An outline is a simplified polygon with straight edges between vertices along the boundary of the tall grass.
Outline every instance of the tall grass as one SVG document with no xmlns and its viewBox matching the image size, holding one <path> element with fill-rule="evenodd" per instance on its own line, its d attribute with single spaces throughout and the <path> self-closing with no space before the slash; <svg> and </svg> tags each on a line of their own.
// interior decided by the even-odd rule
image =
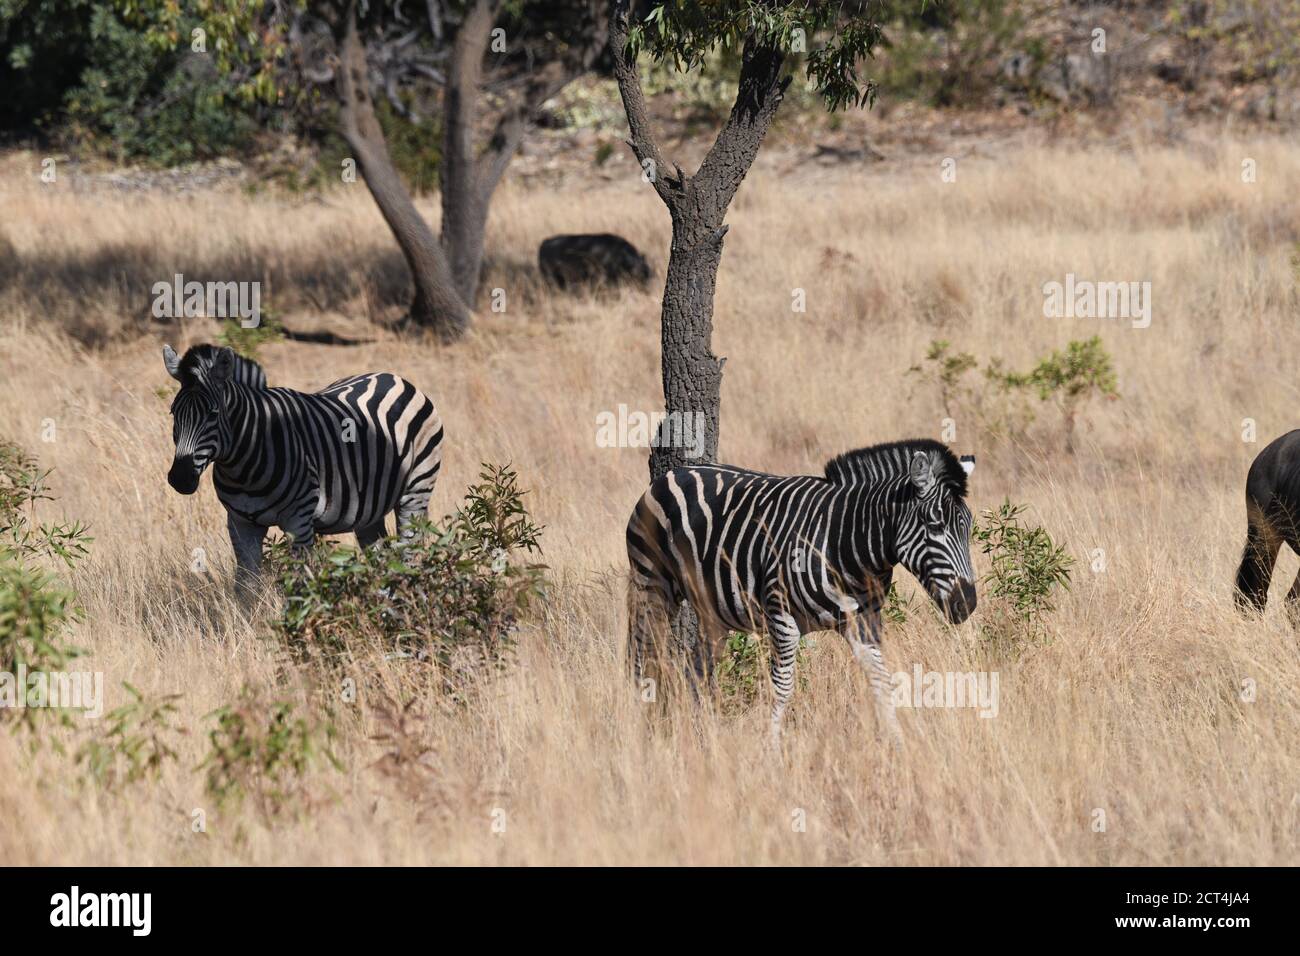
<svg viewBox="0 0 1300 956">
<path fill-rule="evenodd" d="M 778 472 L 812 472 L 845 448 L 956 427 L 955 450 L 979 454 L 971 501 L 976 511 L 1013 499 L 1077 559 L 1071 587 L 1047 622 L 1052 636 L 1010 661 L 992 656 L 972 623 L 949 630 L 921 612 L 886 630 L 885 655 L 892 670 L 999 671 L 1000 712 L 987 720 L 968 709 L 901 709 L 903 747 L 882 746 L 865 679 L 833 634 L 811 641 L 780 753 L 765 749 L 766 692 L 741 712 L 674 701 L 664 720 L 650 722 L 624 671 L 623 526 L 646 480 L 645 451 L 596 447 L 599 411 L 659 408 L 656 290 L 569 297 L 547 293 L 533 272 L 537 243 L 555 232 L 620 231 L 646 252 L 662 277 L 670 228 L 659 202 L 639 180 L 506 189 L 494 206 L 485 289 L 506 289 L 506 312 L 483 310 L 473 338 L 451 349 L 395 337 L 369 323 L 400 309 L 404 280 L 387 232 L 361 186 L 312 204 L 231 195 L 122 199 L 6 176 L 0 189 L 8 245 L 0 294 L 0 430 L 56 469 L 56 511 L 92 524 L 93 552 L 66 576 L 87 613 L 69 632 L 113 687 L 180 696 L 175 721 L 189 729 L 157 780 L 104 792 L 53 751 L 29 756 L 19 741 L 0 732 L 0 859 L 11 863 L 484 863 L 1225 864 L 1297 862 L 1300 655 L 1279 608 L 1252 622 L 1233 613 L 1229 590 L 1244 534 L 1243 475 L 1264 441 L 1296 425 L 1298 152 L 1292 142 L 1204 137 L 1181 147 L 1027 148 L 960 160 L 957 183 L 941 182 L 938 158 L 828 174 L 763 160 L 742 189 L 732 214 L 717 295 L 715 351 L 724 356 L 722 456 L 733 463 Z M 553 578 L 552 599 L 519 636 L 519 660 L 464 704 L 419 700 L 396 720 L 412 685 L 405 660 L 376 664 L 382 695 L 332 703 L 335 755 L 346 769 L 309 779 L 310 812 L 273 817 L 211 804 L 204 790 L 205 716 L 256 686 L 309 710 L 322 695 L 266 636 L 270 604 L 247 611 L 232 594 L 224 515 L 208 482 L 188 499 L 168 489 L 170 387 L 158 350 L 215 338 L 214 322 L 167 330 L 148 323 L 149 285 L 179 271 L 194 279 L 260 278 L 288 327 L 320 322 L 376 340 L 351 349 L 278 342 L 262 349 L 271 383 L 312 389 L 350 372 L 391 368 L 434 395 L 447 428 L 446 465 L 430 511 L 449 513 L 484 461 L 510 462 L 529 494 Z M 907 373 L 936 338 L 1014 368 L 1096 333 L 1112 356 L 1122 399 L 1089 409 L 1066 456 L 1058 423 L 1045 417 L 1016 438 L 996 438 Z M 1044 319 L 1041 287 L 1065 277 L 1153 282 L 1153 324 L 1142 331 L 1116 320 Z M 1275 604 L 1298 566 L 1288 553 L 1277 573 Z M 1240 181 L 1244 157 L 1257 160 L 1259 182 Z M 905 576 L 899 586 L 920 608 L 926 599 Z M 1254 420 L 1260 442 L 1243 442 L 1243 419 Z M 794 289 L 806 290 L 807 313 L 792 311 Z M 190 570 L 201 547 L 211 573 Z"/>
</svg>

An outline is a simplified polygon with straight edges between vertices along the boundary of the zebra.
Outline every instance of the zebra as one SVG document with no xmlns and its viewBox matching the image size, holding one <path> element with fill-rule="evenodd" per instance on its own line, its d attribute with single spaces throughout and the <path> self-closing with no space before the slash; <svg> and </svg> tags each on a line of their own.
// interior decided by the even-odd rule
<svg viewBox="0 0 1300 956">
<path fill-rule="evenodd" d="M 886 728 L 897 738 L 891 679 L 881 652 L 882 615 L 896 563 L 910 571 L 954 625 L 966 620 L 977 604 L 970 552 L 971 513 L 965 501 L 974 456 L 958 459 L 946 445 L 925 438 L 871 446 L 842 454 L 825 463 L 824 476 L 775 476 L 722 464 L 675 468 L 653 482 L 635 506 L 626 531 L 629 566 L 629 648 L 635 680 L 641 681 L 654 630 L 686 599 L 700 617 L 706 676 L 711 667 L 712 649 L 726 630 L 767 633 L 772 643 L 771 678 L 775 693 L 771 716 L 771 736 L 777 739 L 794 684 L 794 664 L 802 633 L 833 628 L 844 637 L 868 678 Z"/>
<path fill-rule="evenodd" d="M 432 400 L 405 380 L 391 373 L 369 373 L 342 379 L 313 394 L 266 386 L 262 368 L 227 349 L 204 344 L 191 347 L 182 358 L 168 345 L 162 351 L 167 372 L 182 385 L 171 406 L 175 454 L 166 480 L 179 494 L 193 495 L 207 466 L 212 463 L 215 490 L 227 513 L 228 529 L 237 564 L 237 580 L 248 583 L 260 569 L 262 543 L 269 527 L 276 525 L 292 537 L 295 549 L 306 550 L 318 534 L 353 532 L 363 548 L 385 535 L 385 514 L 395 510 L 399 534 L 405 539 L 414 536 L 413 522 L 427 513 L 429 499 L 441 466 L 442 425 Z"/>
<path fill-rule="evenodd" d="M 1259 453 L 1250 466 L 1246 482 L 1247 538 L 1237 573 L 1233 599 L 1240 609 L 1261 611 L 1265 608 L 1272 574 L 1280 547 L 1284 543 L 1300 555 L 1300 450 L 1300 430 L 1293 430 L 1274 440 Z M 1300 573 L 1285 598 L 1288 615 L 1294 624 L 1300 624 Z"/>
</svg>

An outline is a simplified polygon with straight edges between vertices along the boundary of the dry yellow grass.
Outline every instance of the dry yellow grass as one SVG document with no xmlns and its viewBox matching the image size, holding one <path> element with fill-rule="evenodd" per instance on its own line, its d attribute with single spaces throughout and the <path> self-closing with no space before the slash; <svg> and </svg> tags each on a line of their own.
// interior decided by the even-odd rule
<svg viewBox="0 0 1300 956">
<path fill-rule="evenodd" d="M 640 182 L 506 190 L 494 208 L 487 285 L 507 290 L 505 313 L 484 312 L 473 340 L 449 349 L 388 337 L 351 350 L 282 343 L 264 350 L 271 382 L 309 389 L 356 370 L 396 370 L 435 396 L 447 428 L 446 465 L 432 511 L 450 511 L 482 461 L 512 462 L 528 488 L 557 584 L 543 618 L 525 633 L 517 664 L 463 710 L 427 705 L 418 736 L 435 754 L 434 811 L 424 813 L 378 769 L 374 701 L 364 697 L 339 717 L 344 772 L 311 779 L 323 802 L 295 820 L 211 808 L 200 776 L 206 714 L 251 682 L 305 700 L 303 684 L 227 594 L 231 562 L 222 511 L 207 479 L 196 498 L 179 498 L 164 482 L 172 448 L 159 346 L 208 340 L 215 327 L 120 332 L 149 308 L 147 280 L 265 276 L 290 325 L 316 318 L 312 294 L 332 325 L 358 334 L 395 299 L 391 241 L 362 188 L 308 204 L 232 195 L 134 199 L 75 194 L 9 175 L 0 195 L 11 256 L 3 302 L 0 429 L 55 468 L 56 513 L 92 523 L 93 555 L 69 576 L 86 610 L 70 639 L 88 649 L 116 705 L 122 680 L 154 693 L 177 691 L 189 735 L 160 781 L 109 794 L 87 784 L 71 761 L 0 733 L 0 863 L 411 863 L 1292 864 L 1300 847 L 1300 655 L 1277 604 L 1298 562 L 1284 554 L 1266 618 L 1247 622 L 1232 611 L 1229 588 L 1244 535 L 1243 481 L 1248 463 L 1268 439 L 1298 424 L 1294 368 L 1300 345 L 1294 270 L 1300 151 L 1282 140 L 1225 141 L 1216 135 L 1176 148 L 1044 147 L 960 161 L 957 183 L 940 182 L 937 157 L 877 168 L 803 174 L 772 158 L 755 170 L 735 203 L 717 296 L 716 353 L 726 356 L 722 449 L 727 461 L 776 472 L 815 471 L 835 452 L 876 441 L 940 433 L 938 396 L 906 374 L 935 337 L 1018 367 L 1071 339 L 1100 333 L 1115 359 L 1122 399 L 1089 409 L 1076 457 L 1066 457 L 1050 411 L 1017 443 L 996 443 L 958 409 L 956 450 L 980 454 L 972 506 L 1019 500 L 1079 559 L 1074 586 L 1050 621 L 1055 640 L 1012 661 L 990 655 L 973 622 L 949 631 L 923 617 L 888 630 L 884 650 L 893 670 L 998 670 L 1000 715 L 985 721 L 969 710 L 902 710 L 903 747 L 881 745 L 864 679 L 836 637 L 818 637 L 789 716 L 783 754 L 765 750 L 766 701 L 735 717 L 676 702 L 667 725 L 650 730 L 623 671 L 623 524 L 645 481 L 645 451 L 596 447 L 598 412 L 658 407 L 657 302 L 653 291 L 589 298 L 549 297 L 528 272 L 538 241 L 558 231 L 618 231 L 649 252 L 662 276 L 668 237 L 666 214 Z M 1043 319 L 1041 285 L 1065 276 L 1153 282 L 1153 324 L 1143 331 L 1116 320 Z M 97 351 L 76 346 L 59 328 L 74 321 L 118 335 Z M 215 584 L 187 571 L 194 547 L 218 558 Z M 1260 443 L 1242 442 L 1242 419 L 1257 421 Z M 1244 157 L 1258 162 L 1258 183 L 1240 181 Z M 208 810 L 207 833 L 191 832 L 193 809 Z M 807 290 L 807 314 L 791 312 L 793 289 Z M 45 418 L 56 422 L 56 441 L 39 440 Z M 1105 549 L 1105 571 L 1090 570 L 1093 549 Z M 1245 679 L 1259 688 L 1253 703 L 1239 696 Z"/>
</svg>

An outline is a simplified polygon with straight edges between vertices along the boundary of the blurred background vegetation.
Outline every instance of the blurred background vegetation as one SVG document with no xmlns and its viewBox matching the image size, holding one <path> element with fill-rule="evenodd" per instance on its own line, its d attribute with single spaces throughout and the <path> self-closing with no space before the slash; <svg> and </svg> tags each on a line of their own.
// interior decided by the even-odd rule
<svg viewBox="0 0 1300 956">
<path fill-rule="evenodd" d="M 1007 110 L 1039 114 L 1114 108 L 1119 96 L 1161 97 L 1192 112 L 1237 112 L 1257 121 L 1294 123 L 1300 116 L 1296 93 L 1300 45 L 1300 0 L 1116 0 L 1103 4 L 1039 0 L 882 0 L 887 27 L 872 70 L 879 98 L 939 110 Z M 331 131 L 334 105 L 311 90 L 287 90 L 288 98 L 316 97 L 318 116 L 242 96 L 208 53 L 192 51 L 187 33 L 201 22 L 202 0 L 176 0 L 180 26 L 168 44 L 148 29 L 148 7 L 125 0 L 0 0 L 0 143 L 61 149 L 82 160 L 165 167 L 226 157 L 246 162 L 261 157 L 264 176 L 294 189 L 314 188 L 333 178 L 348 150 Z M 410 91 L 413 121 L 380 99 L 377 105 L 394 160 L 413 192 L 425 193 L 437 186 L 441 136 L 436 86 Z M 647 91 L 672 94 L 674 115 L 686 132 L 724 117 L 734 96 L 734 69 L 675 74 L 669 67 L 646 67 Z M 599 72 L 565 93 L 548 116 L 557 128 L 616 127 L 623 123 L 615 89 Z M 813 96 L 794 82 L 782 123 L 816 121 L 837 129 L 843 118 L 822 116 Z M 1105 54 L 1097 53 L 1097 29 L 1104 30 Z M 593 155 L 599 165 L 612 149 L 608 144 Z"/>
</svg>

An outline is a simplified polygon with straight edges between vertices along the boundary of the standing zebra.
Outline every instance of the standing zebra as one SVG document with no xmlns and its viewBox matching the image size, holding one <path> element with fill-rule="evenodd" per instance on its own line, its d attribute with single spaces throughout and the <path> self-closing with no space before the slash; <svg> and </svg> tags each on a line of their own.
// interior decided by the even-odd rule
<svg viewBox="0 0 1300 956">
<path fill-rule="evenodd" d="M 1260 452 L 1249 468 L 1246 485 L 1248 533 L 1236 579 L 1235 600 L 1239 608 L 1262 610 L 1266 605 L 1271 578 L 1279 550 L 1283 542 L 1300 555 L 1300 430 L 1293 430 L 1273 441 Z M 1285 599 L 1288 614 L 1294 623 L 1300 624 L 1300 576 L 1298 574 Z"/>
<path fill-rule="evenodd" d="M 231 349 L 197 344 L 181 358 L 169 345 L 163 351 L 167 372 L 182 385 L 172 405 L 175 454 L 167 481 L 180 494 L 194 494 L 206 465 L 214 463 L 214 486 L 228 516 L 228 528 L 241 580 L 249 577 L 260 568 L 262 542 L 269 526 L 278 526 L 292 536 L 296 548 L 309 547 L 316 534 L 354 533 L 363 548 L 383 536 L 385 515 L 395 510 L 399 532 L 410 537 L 412 521 L 425 514 L 441 463 L 442 425 L 432 401 L 412 385 L 392 373 L 371 373 L 343 379 L 314 394 L 267 387 L 260 366 L 237 357 Z"/>
<path fill-rule="evenodd" d="M 929 440 L 913 440 L 874 446 L 843 454 L 826 463 L 824 476 L 775 476 L 719 465 L 677 468 L 652 483 L 639 501 L 626 528 L 630 566 L 629 639 L 635 675 L 640 681 L 653 626 L 662 625 L 682 600 L 689 600 L 700 618 L 705 662 L 725 629 L 768 633 L 772 642 L 771 677 L 775 691 L 771 732 L 776 736 L 793 689 L 795 659 L 801 633 L 832 628 L 845 637 L 857 661 L 867 673 L 886 726 L 897 734 L 889 674 L 881 652 L 881 614 L 896 563 L 911 571 L 953 624 L 965 620 L 977 604 L 969 548 L 971 513 L 964 500 L 974 457 L 958 460 L 945 445 Z"/>
</svg>

